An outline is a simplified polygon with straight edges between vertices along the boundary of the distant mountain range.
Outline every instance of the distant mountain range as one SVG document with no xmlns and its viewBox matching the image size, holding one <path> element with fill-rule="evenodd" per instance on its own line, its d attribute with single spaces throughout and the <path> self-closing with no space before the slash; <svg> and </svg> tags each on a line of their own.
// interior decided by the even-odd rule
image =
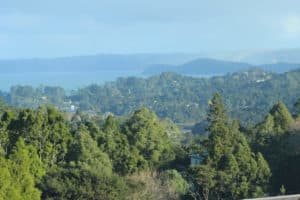
<svg viewBox="0 0 300 200">
<path fill-rule="evenodd" d="M 6 60 L 0 60 L 0 90 L 8 91 L 12 85 L 31 85 L 36 87 L 40 85 L 60 86 L 69 90 L 88 85 L 92 83 L 103 83 L 107 81 L 112 81 L 119 77 L 138 76 L 142 76 L 142 72 L 146 67 L 157 63 L 164 64 L 178 65 L 197 58 L 197 55 L 185 54 L 138 54 L 126 55 L 102 54 L 104 55 L 82 56 L 47 59 L 28 59 Z"/>
<path fill-rule="evenodd" d="M 5 60 L 0 60 L 0 89 L 7 91 L 13 85 L 29 85 L 38 86 L 40 85 L 61 86 L 67 89 L 74 89 L 88 85 L 92 83 L 102 83 L 115 80 L 119 77 L 127 77 L 131 76 L 144 77 L 159 74 L 163 72 L 174 72 L 183 75 L 208 76 L 217 75 L 222 75 L 252 68 L 258 68 L 279 73 L 295 69 L 300 67 L 300 50 L 291 50 L 287 51 L 261 52 L 241 55 L 239 54 L 223 56 L 223 59 L 227 58 L 228 60 L 205 58 L 209 54 L 183 54 L 185 53 L 163 54 L 106 54 L 86 56 L 80 56 L 46 59 L 27 59 Z"/>
<path fill-rule="evenodd" d="M 100 70 L 120 71 L 129 70 L 127 71 L 137 70 L 141 71 L 147 66 L 154 64 L 169 64 L 174 65 L 181 64 L 193 59 L 197 58 L 197 55 L 187 54 L 180 54 L 175 53 L 173 54 L 131 54 L 125 55 L 111 54 L 107 54 L 84 56 L 64 57 L 60 58 L 34 59 L 27 59 L 5 60 L 0 60 L 0 72 L 3 73 L 18 72 L 22 71 L 31 72 L 47 72 L 70 71 L 86 71 L 91 70 L 95 71 Z"/>
<path fill-rule="evenodd" d="M 183 64 L 174 66 L 175 65 L 158 65 L 158 64 L 150 66 L 142 72 L 146 75 L 154 75 L 159 74 L 163 72 L 174 72 L 185 75 L 222 75 L 227 73 L 231 73 L 247 69 L 254 68 L 259 68 L 264 70 L 269 71 L 280 73 L 295 69 L 300 68 L 300 64 L 284 63 L 266 64 L 260 65 L 256 65 L 240 62 L 225 61 L 205 58 L 204 59 L 200 58 Z"/>
<path fill-rule="evenodd" d="M 217 60 L 204 58 L 199 58 L 201 59 L 196 59 L 181 65 L 173 66 L 175 65 L 160 65 L 158 64 L 150 66 L 143 72 L 146 75 L 154 75 L 159 74 L 163 72 L 175 72 L 180 74 L 193 75 L 210 75 L 225 74 L 230 72 L 234 72 L 253 67 L 252 66 L 252 65 L 246 63 L 234 62 Z"/>
</svg>

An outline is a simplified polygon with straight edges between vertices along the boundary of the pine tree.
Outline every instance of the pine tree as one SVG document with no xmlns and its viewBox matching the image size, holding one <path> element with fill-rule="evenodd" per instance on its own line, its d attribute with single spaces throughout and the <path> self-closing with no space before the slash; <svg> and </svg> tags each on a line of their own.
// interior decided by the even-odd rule
<svg viewBox="0 0 300 200">
<path fill-rule="evenodd" d="M 38 154 L 40 158 L 46 165 L 51 166 L 59 163 L 64 161 L 64 158 L 67 152 L 67 147 L 70 142 L 71 138 L 68 128 L 64 119 L 61 113 L 50 107 L 41 107 L 36 110 L 26 109 L 21 109 L 18 113 L 16 119 L 12 120 L 8 126 L 9 136 L 9 150 L 12 150 L 19 138 L 22 137 L 26 143 L 34 146 L 37 150 Z"/>
<path fill-rule="evenodd" d="M 2 200 L 9 199 L 13 199 L 17 198 L 18 195 L 13 186 L 13 180 L 10 171 L 10 162 L 6 159 L 4 157 L 0 157 L 0 172 L 1 170 L 0 177 L 0 199 Z"/>
<path fill-rule="evenodd" d="M 219 124 L 226 124 L 226 123 L 228 119 L 227 112 L 224 106 L 222 98 L 220 94 L 220 93 L 217 92 L 214 96 L 209 103 L 209 110 L 207 120 L 209 124 L 208 132 L 209 131 L 211 132 L 214 125 Z"/>
<path fill-rule="evenodd" d="M 275 123 L 274 118 L 271 114 L 267 114 L 267 115 L 263 121 L 255 127 L 255 134 L 253 143 L 257 146 L 257 145 L 262 146 L 269 144 L 273 136 L 276 134 L 274 130 L 275 128 Z"/>
<path fill-rule="evenodd" d="M 201 166 L 194 168 L 194 176 L 196 176 L 195 180 L 203 179 L 208 181 L 197 183 L 199 193 L 206 199 L 239 199 L 247 197 L 264 195 L 263 194 L 266 190 L 265 186 L 269 179 L 270 175 L 270 171 L 267 163 L 264 159 L 261 154 L 255 155 L 251 150 L 244 135 L 239 130 L 239 122 L 229 119 L 219 94 L 217 93 L 211 101 L 208 117 L 209 126 L 208 129 L 210 135 L 206 143 L 207 145 L 208 155 Z"/>
<path fill-rule="evenodd" d="M 26 146 L 23 139 L 19 139 L 9 158 L 10 165 L 9 168 L 10 174 L 12 179 L 12 183 L 11 187 L 16 199 L 29 200 L 40 200 L 41 193 L 35 186 L 36 182 L 40 180 L 45 173 L 43 165 L 39 159 L 36 150 L 33 146 Z"/>
<path fill-rule="evenodd" d="M 222 155 L 230 152 L 230 146 L 231 142 L 230 133 L 228 126 L 227 127 L 228 122 L 228 118 L 226 110 L 223 104 L 222 98 L 220 94 L 216 93 L 215 95 L 209 103 L 209 111 L 207 119 L 208 123 L 208 127 L 207 131 L 209 132 L 208 149 L 208 152 L 211 158 L 212 159 L 217 162 L 221 159 Z"/>
<path fill-rule="evenodd" d="M 86 127 L 82 125 L 79 129 L 75 134 L 73 143 L 68 154 L 67 160 L 70 162 L 74 161 L 76 165 L 77 165 L 82 168 L 87 169 L 94 171 L 100 171 L 105 174 L 111 174 L 112 172 L 112 167 L 111 162 L 108 155 L 102 151 L 100 149 L 98 146 L 96 141 L 92 139 L 92 138 Z"/>
<path fill-rule="evenodd" d="M 256 151 L 261 151 L 273 166 L 273 161 L 278 160 L 281 151 L 279 147 L 284 144 L 282 142 L 284 137 L 288 136 L 289 130 L 294 120 L 293 120 L 292 116 L 287 108 L 284 103 L 280 102 L 280 103 L 274 105 L 269 112 L 263 121 L 255 126 L 252 137 L 253 137 L 252 145 Z"/>
<path fill-rule="evenodd" d="M 279 134 L 283 134 L 284 133 L 288 130 L 290 126 L 293 122 L 293 118 L 291 114 L 284 103 L 283 102 L 279 102 L 279 103 L 274 105 L 272 109 L 270 110 L 270 114 L 273 116 L 274 120 L 274 131 Z"/>
<path fill-rule="evenodd" d="M 106 120 L 103 128 L 103 132 L 100 135 L 98 139 L 98 143 L 103 152 L 107 153 L 112 161 L 114 171 L 120 174 L 127 174 L 136 171 L 137 160 L 136 159 L 132 152 L 130 152 L 130 148 L 126 135 L 122 134 L 120 128 L 118 124 L 113 116 L 109 116 Z"/>
<path fill-rule="evenodd" d="M 140 167 L 156 167 L 174 159 L 175 155 L 172 148 L 171 142 L 166 131 L 165 132 L 164 127 L 160 122 L 157 116 L 151 111 L 145 108 L 142 108 L 134 113 L 130 119 L 126 122 L 125 127 L 125 133 L 127 137 L 132 149 L 140 155 L 142 159 L 139 159 L 138 164 Z"/>
</svg>

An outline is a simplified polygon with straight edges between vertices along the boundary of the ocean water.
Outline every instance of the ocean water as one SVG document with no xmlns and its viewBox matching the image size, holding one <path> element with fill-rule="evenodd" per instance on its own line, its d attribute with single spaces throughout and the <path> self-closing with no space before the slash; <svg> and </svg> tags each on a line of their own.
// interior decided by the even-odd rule
<svg viewBox="0 0 300 200">
<path fill-rule="evenodd" d="M 137 76 L 141 76 L 141 71 L 131 71 L 125 70 L 127 71 L 105 70 L 100 71 L 85 71 L 77 72 L 79 71 L 71 72 L 73 71 L 61 72 L 25 72 L 3 73 L 0 74 L 0 90 L 5 91 L 9 91 L 10 87 L 14 85 L 30 85 L 36 87 L 41 85 L 48 86 L 60 86 L 68 90 L 76 89 L 92 84 L 102 84 L 108 81 L 113 81 L 120 77 Z"/>
</svg>

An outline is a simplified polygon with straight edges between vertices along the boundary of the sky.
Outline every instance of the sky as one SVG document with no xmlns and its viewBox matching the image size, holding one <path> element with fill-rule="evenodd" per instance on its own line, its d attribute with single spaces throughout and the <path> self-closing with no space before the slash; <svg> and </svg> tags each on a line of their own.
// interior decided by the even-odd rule
<svg viewBox="0 0 300 200">
<path fill-rule="evenodd" d="M 300 0 L 294 0 L 166 0 L 25 0 L 0 0 L 0 59 L 56 57 L 81 55 L 100 54 L 169 53 L 178 52 L 191 53 L 212 52 L 226 52 L 300 48 Z"/>
</svg>

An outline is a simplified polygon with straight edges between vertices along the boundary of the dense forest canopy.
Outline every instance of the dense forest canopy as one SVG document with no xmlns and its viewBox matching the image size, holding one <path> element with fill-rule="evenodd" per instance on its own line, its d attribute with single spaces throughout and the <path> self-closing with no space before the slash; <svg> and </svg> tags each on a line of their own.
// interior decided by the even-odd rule
<svg viewBox="0 0 300 200">
<path fill-rule="evenodd" d="M 120 199 L 168 199 L 172 200 L 181 199 L 217 199 L 238 199 L 271 195 L 299 193 L 299 160 L 300 153 L 298 143 L 300 137 L 299 100 L 294 104 L 293 115 L 282 101 L 273 105 L 263 120 L 252 127 L 242 127 L 239 122 L 228 115 L 228 107 L 224 104 L 225 98 L 219 93 L 215 93 L 207 105 L 207 130 L 208 136 L 191 135 L 180 131 L 172 121 L 160 119 L 154 112 L 147 108 L 142 107 L 123 119 L 109 115 L 105 118 L 98 115 L 91 115 L 78 111 L 72 114 L 60 111 L 50 106 L 42 106 L 34 109 L 10 107 L 2 103 L 0 117 L 0 199 L 18 199 L 22 200 L 41 199 L 89 199 L 93 200 Z"/>
<path fill-rule="evenodd" d="M 213 94 L 218 90 L 224 97 L 226 106 L 230 115 L 235 118 L 239 118 L 242 124 L 255 124 L 262 120 L 272 106 L 279 101 L 284 101 L 290 110 L 300 94 L 300 71 L 296 70 L 281 74 L 277 74 L 256 69 L 236 73 L 208 78 L 201 78 L 184 76 L 173 73 L 165 73 L 145 79 L 136 77 L 120 78 L 113 82 L 109 82 L 102 85 L 92 85 L 68 93 L 59 87 L 44 87 L 34 88 L 30 86 L 16 86 L 12 87 L 9 93 L 2 93 L 3 98 L 11 105 L 19 107 L 30 107 L 35 108 L 40 105 L 51 104 L 65 111 L 73 112 L 77 109 L 91 113 L 98 113 L 102 114 L 109 112 L 118 115 L 125 116 L 129 114 L 143 106 L 150 108 L 161 118 L 168 118 L 177 123 L 190 124 L 201 122 L 198 127 L 202 127 L 206 117 L 207 111 L 207 103 Z"/>
</svg>

